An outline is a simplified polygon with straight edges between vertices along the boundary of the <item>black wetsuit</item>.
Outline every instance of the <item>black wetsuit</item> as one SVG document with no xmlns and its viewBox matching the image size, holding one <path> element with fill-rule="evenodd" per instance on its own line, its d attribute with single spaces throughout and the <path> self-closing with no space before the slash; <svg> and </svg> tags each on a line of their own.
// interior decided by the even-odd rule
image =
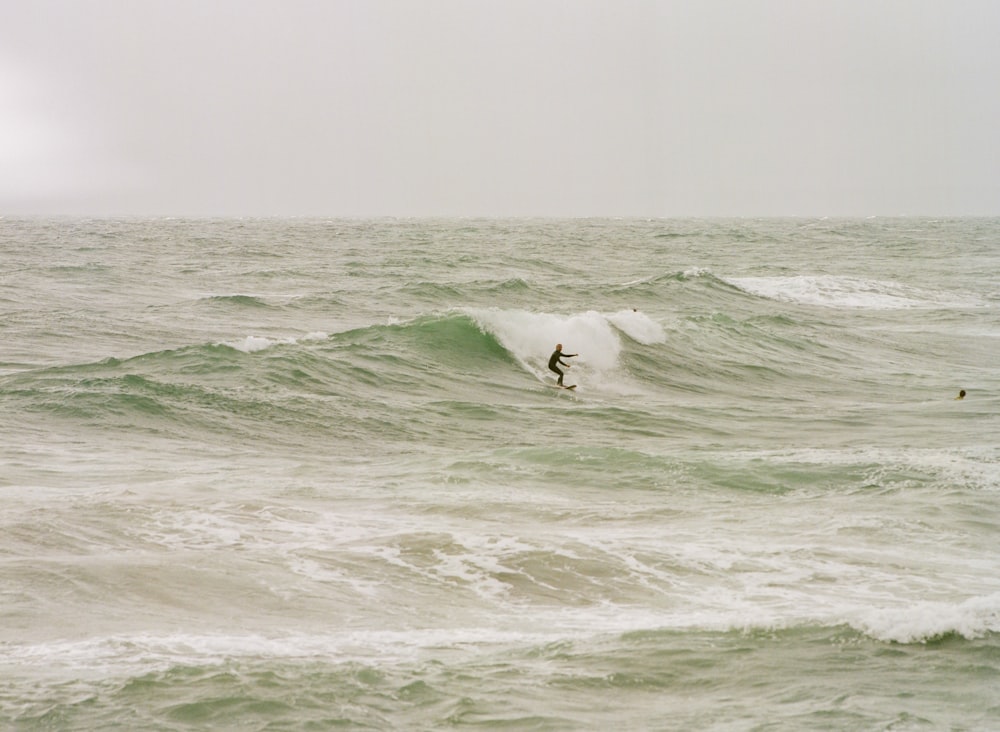
<svg viewBox="0 0 1000 732">
<path fill-rule="evenodd" d="M 563 379 L 564 375 L 563 371 L 558 368 L 559 365 L 570 365 L 562 361 L 561 362 L 561 357 L 574 357 L 578 354 L 564 354 L 559 350 L 555 350 L 550 357 L 548 365 L 549 369 L 553 371 L 559 375 L 558 382 L 559 386 L 563 385 Z"/>
</svg>

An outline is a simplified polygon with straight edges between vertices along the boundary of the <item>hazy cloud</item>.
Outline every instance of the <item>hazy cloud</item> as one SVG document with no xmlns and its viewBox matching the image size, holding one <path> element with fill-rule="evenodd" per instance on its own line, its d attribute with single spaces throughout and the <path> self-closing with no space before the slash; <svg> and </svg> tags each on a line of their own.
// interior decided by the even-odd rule
<svg viewBox="0 0 1000 732">
<path fill-rule="evenodd" d="M 736 215 L 997 214 L 1000 197 L 1000 94 L 1000 4 L 989 0 L 684 0 L 644 1 L 286 0 L 132 0 L 0 0 L 0 213 L 331 215 Z"/>
</svg>

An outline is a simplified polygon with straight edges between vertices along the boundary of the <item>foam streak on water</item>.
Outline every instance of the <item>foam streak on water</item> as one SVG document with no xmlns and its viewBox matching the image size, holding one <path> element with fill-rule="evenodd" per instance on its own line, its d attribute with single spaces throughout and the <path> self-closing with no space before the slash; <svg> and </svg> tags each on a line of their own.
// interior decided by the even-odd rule
<svg viewBox="0 0 1000 732">
<path fill-rule="evenodd" d="M 995 528 L 1000 522 L 1000 289 L 1000 220 L 652 220 L 648 221 L 23 220 L 4 218 L 0 228 L 0 564 L 0 727 L 22 729 L 435 729 L 462 725 L 541 730 L 668 729 L 1000 729 L 1000 560 Z M 557 390 L 546 362 L 557 341 L 574 354 L 565 378 L 576 391 Z"/>
</svg>

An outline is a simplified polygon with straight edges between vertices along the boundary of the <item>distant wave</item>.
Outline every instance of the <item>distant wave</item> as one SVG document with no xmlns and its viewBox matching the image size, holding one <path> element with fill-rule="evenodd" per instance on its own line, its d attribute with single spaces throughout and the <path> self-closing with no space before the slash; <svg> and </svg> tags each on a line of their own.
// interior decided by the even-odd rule
<svg viewBox="0 0 1000 732">
<path fill-rule="evenodd" d="M 213 304 L 228 305 L 234 305 L 242 307 L 268 308 L 273 306 L 257 296 L 237 294 L 235 295 L 216 295 L 210 296 L 204 299 L 205 301 Z"/>
<path fill-rule="evenodd" d="M 318 331 L 299 337 L 292 337 L 281 339 L 274 339 L 261 336 L 249 335 L 242 339 L 221 342 L 219 345 L 224 345 L 246 353 L 252 353 L 265 350 L 278 345 L 293 345 L 301 342 L 322 340 L 329 337 L 328 333 Z"/>
<path fill-rule="evenodd" d="M 709 282 L 725 282 L 714 275 L 709 269 L 701 267 L 693 267 L 687 269 L 664 273 L 656 274 L 627 282 L 623 286 L 630 287 L 702 280 Z"/>
<path fill-rule="evenodd" d="M 973 296 L 949 292 L 925 290 L 892 281 L 874 280 L 843 276 L 823 275 L 799 275 L 788 277 L 747 277 L 725 278 L 729 283 L 751 294 L 775 300 L 834 308 L 850 308 L 883 310 L 921 308 L 962 307 L 980 307 L 986 304 L 980 299 Z"/>
</svg>

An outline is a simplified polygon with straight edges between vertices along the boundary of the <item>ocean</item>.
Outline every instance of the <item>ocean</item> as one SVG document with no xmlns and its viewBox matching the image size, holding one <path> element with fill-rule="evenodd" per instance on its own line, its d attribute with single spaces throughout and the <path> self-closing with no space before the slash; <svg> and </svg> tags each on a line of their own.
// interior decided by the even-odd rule
<svg viewBox="0 0 1000 732">
<path fill-rule="evenodd" d="M 999 730 L 1000 704 L 1000 219 L 219 219 L 5 218 L 0 225 L 0 728 L 15 730 Z M 570 355 L 564 391 L 546 365 L 557 342 Z"/>
</svg>

